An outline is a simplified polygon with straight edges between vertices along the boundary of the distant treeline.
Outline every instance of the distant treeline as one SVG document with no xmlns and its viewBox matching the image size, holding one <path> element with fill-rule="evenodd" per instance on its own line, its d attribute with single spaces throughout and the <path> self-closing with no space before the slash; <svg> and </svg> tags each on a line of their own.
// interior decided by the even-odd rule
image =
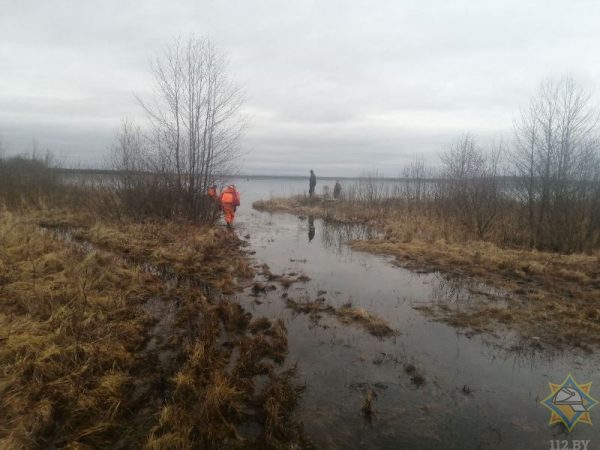
<svg viewBox="0 0 600 450">
<path fill-rule="evenodd" d="M 107 175 L 111 176 L 134 175 L 157 175 L 157 173 L 128 171 L 113 169 L 75 168 L 67 168 L 58 166 L 51 169 L 57 173 L 62 174 L 87 175 Z M 309 175 L 281 175 L 259 174 L 250 174 L 236 173 L 234 174 L 215 174 L 215 177 L 222 179 L 232 179 L 230 178 L 243 179 L 260 180 L 264 179 L 285 180 L 307 180 Z M 374 174 L 366 174 L 359 176 L 319 176 L 318 180 L 337 181 L 335 180 L 346 181 L 351 181 L 364 180 L 373 178 Z M 403 176 L 393 177 L 386 177 L 375 175 L 378 179 L 388 182 L 403 181 L 409 181 L 411 180 Z M 432 175 L 431 178 L 426 178 L 425 181 L 439 181 L 441 177 Z M 506 179 L 515 178 L 510 176 L 505 176 Z"/>
<path fill-rule="evenodd" d="M 429 169 L 425 167 L 426 175 L 422 177 L 417 175 L 407 174 L 407 176 L 392 177 L 380 175 L 376 172 L 372 173 L 368 173 L 358 176 L 319 176 L 317 180 L 334 182 L 339 180 L 350 182 L 365 181 L 376 179 L 381 182 L 388 183 L 407 182 L 430 183 L 436 183 L 444 181 L 445 177 L 442 170 Z M 54 166 L 48 168 L 59 175 L 102 175 L 114 177 L 136 175 L 144 176 L 157 174 L 145 172 L 132 172 L 114 169 L 74 168 L 67 168 L 59 166 Z M 215 177 L 221 180 L 230 179 L 267 180 L 299 180 L 308 181 L 308 175 L 280 175 L 258 174 L 249 174 L 238 173 L 234 174 L 215 174 Z M 514 175 L 498 174 L 498 178 L 504 185 L 509 186 L 522 182 L 522 177 Z M 30 159 L 30 156 L 19 155 L 12 158 L 21 158 Z M 401 172 L 406 173 L 406 168 Z"/>
</svg>

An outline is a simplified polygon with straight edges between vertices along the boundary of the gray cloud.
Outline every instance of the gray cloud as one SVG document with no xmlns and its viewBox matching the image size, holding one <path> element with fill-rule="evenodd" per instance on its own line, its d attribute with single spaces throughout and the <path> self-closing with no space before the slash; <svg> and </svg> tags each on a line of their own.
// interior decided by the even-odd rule
<svg viewBox="0 0 600 450">
<path fill-rule="evenodd" d="M 0 135 L 9 151 L 27 151 L 34 139 L 69 163 L 98 164 L 105 158 L 121 116 L 141 114 L 132 94 L 149 90 L 148 59 L 174 36 L 191 34 L 208 35 L 229 55 L 231 70 L 245 89 L 247 100 L 245 108 L 251 120 L 243 145 L 245 152 L 242 171 L 250 173 L 303 173 L 311 167 L 326 175 L 354 175 L 377 167 L 391 176 L 399 172 L 401 166 L 416 155 L 433 162 L 446 143 L 459 133 L 472 132 L 482 137 L 510 135 L 512 117 L 544 78 L 569 73 L 594 86 L 600 76 L 600 33 L 597 27 L 600 3 L 580 0 L 523 2 L 514 0 L 397 2 L 337 1 L 160 1 L 18 1 L 0 0 Z"/>
</svg>

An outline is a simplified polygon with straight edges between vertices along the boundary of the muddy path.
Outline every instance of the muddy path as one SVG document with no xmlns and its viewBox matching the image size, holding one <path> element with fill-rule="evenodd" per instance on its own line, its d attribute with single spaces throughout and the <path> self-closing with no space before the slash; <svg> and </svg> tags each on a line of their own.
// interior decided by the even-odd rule
<svg viewBox="0 0 600 450">
<path fill-rule="evenodd" d="M 132 314 L 145 315 L 148 322 L 143 343 L 135 352 L 135 378 L 129 398 L 130 411 L 125 422 L 131 436 L 118 437 L 112 448 L 131 448 L 132 439 L 152 448 L 227 448 L 279 448 L 283 445 L 307 446 L 301 426 L 289 417 L 303 388 L 295 384 L 294 366 L 282 367 L 287 351 L 286 329 L 281 321 L 252 316 L 230 296 L 203 278 L 207 267 L 191 270 L 177 271 L 176 267 L 156 265 L 154 260 L 132 256 L 126 248 L 116 250 L 88 239 L 71 227 L 41 225 L 38 231 L 66 244 L 81 257 L 102 256 L 105 261 L 149 273 L 154 289 L 151 295 L 132 305 Z M 209 428 L 223 436 L 204 436 L 201 430 Z M 243 255 L 244 251 L 238 248 L 231 257 Z M 164 412 L 177 409 L 178 413 L 175 417 Z M 224 241 L 231 245 L 229 233 L 224 234 Z M 249 280 L 238 276 L 236 284 Z"/>
<path fill-rule="evenodd" d="M 530 340 L 524 341 L 509 332 L 478 334 L 433 321 L 420 311 L 425 306 L 451 304 L 455 307 L 482 300 L 503 303 L 503 293 L 434 273 L 420 274 L 394 266 L 390 258 L 354 252 L 343 243 L 350 238 L 369 238 L 370 231 L 361 227 L 328 225 L 321 220 L 253 211 L 247 204 L 270 193 L 249 188 L 236 220 L 236 233 L 250 243 L 256 267 L 268 266 L 270 272 L 278 274 L 304 274 L 307 280 L 288 285 L 271 283 L 260 272 L 255 281 L 266 285 L 266 289 L 254 289 L 251 285 L 237 297 L 244 308 L 256 315 L 283 320 L 288 330 L 289 355 L 286 363 L 298 365 L 298 381 L 307 386 L 296 416 L 318 448 L 352 448 L 547 449 L 551 439 L 590 439 L 600 445 L 600 427 L 580 423 L 570 435 L 561 425 L 548 426 L 550 412 L 539 402 L 549 394 L 548 382 L 561 383 L 569 372 L 580 382 L 597 381 L 598 357 L 581 350 L 557 350 Z M 350 304 L 386 321 L 395 332 L 387 336 L 374 335 L 351 321 L 343 322 L 331 314 L 315 314 L 290 306 L 290 298 L 296 303 L 316 301 L 336 310 Z"/>
<path fill-rule="evenodd" d="M 182 283 L 190 285 L 191 281 L 170 272 L 162 270 L 148 263 L 123 256 L 102 248 L 85 239 L 77 236 L 73 228 L 66 226 L 48 226 L 41 223 L 39 231 L 67 244 L 83 257 L 91 253 L 100 253 L 106 255 L 117 264 L 124 263 L 156 276 L 161 279 L 164 285 L 164 293 L 150 297 L 138 306 L 149 317 L 152 323 L 148 328 L 144 344 L 137 356 L 145 362 L 144 370 L 139 374 L 135 384 L 133 396 L 141 407 L 132 420 L 133 427 L 144 429 L 151 427 L 154 422 L 154 411 L 162 405 L 170 394 L 169 380 L 182 364 L 183 348 L 172 345 L 176 337 L 189 339 L 192 334 L 189 330 L 177 324 L 177 317 L 181 312 L 181 304 L 174 292 Z M 205 283 L 195 286 L 199 292 L 208 293 L 210 289 Z M 121 448 L 127 444 L 118 441 L 115 448 Z"/>
</svg>

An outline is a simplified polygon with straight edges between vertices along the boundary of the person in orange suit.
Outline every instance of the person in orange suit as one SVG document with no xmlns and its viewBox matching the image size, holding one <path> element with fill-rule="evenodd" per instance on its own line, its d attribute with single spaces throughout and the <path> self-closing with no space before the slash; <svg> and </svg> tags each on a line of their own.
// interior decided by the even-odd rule
<svg viewBox="0 0 600 450">
<path fill-rule="evenodd" d="M 235 214 L 237 208 L 240 204 L 240 196 L 234 185 L 228 185 L 221 193 L 220 198 L 220 202 L 221 208 L 224 214 L 224 218 L 228 228 L 231 228 L 232 224 L 234 220 Z"/>
</svg>

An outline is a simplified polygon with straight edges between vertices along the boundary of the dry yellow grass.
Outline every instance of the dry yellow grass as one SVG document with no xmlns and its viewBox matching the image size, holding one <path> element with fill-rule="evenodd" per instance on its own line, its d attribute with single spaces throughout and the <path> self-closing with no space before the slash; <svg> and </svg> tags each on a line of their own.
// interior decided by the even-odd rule
<svg viewBox="0 0 600 450">
<path fill-rule="evenodd" d="M 41 448 L 51 446 L 78 448 L 234 448 L 239 447 L 278 448 L 303 441 L 301 430 L 290 417 L 299 395 L 292 372 L 279 370 L 288 351 L 284 323 L 252 318 L 241 306 L 222 297 L 236 290 L 238 278 L 249 277 L 253 273 L 240 247 L 240 241 L 224 230 L 181 223 L 163 222 L 142 223 L 108 220 L 97 222 L 93 216 L 37 210 L 14 215 L 3 210 L 0 222 L 0 362 L 4 369 L 0 375 L 0 448 Z M 173 323 L 154 329 L 163 319 L 160 313 L 145 313 L 148 300 L 174 303 Z M 256 387 L 255 378 L 266 374 L 268 381 Z M 246 435 L 247 424 L 261 432 Z M 160 346 L 147 347 L 158 338 Z"/>
<path fill-rule="evenodd" d="M 153 293 L 153 277 L 97 253 L 82 257 L 67 246 L 42 233 L 34 226 L 4 211 L 0 220 L 0 261 L 3 268 L 0 286 L 0 340 L 0 364 L 3 368 L 0 378 L 0 398 L 2 414 L 0 421 L 0 448 L 39 448 L 50 442 L 60 446 L 74 445 L 95 447 L 107 445 L 111 437 L 128 431 L 124 417 L 132 400 L 131 394 L 135 373 L 143 368 L 135 356 L 144 340 L 144 332 L 151 323 L 150 318 L 138 308 L 141 302 Z"/>
<path fill-rule="evenodd" d="M 269 200 L 262 200 L 254 202 L 252 206 L 259 211 L 284 212 L 300 215 L 326 219 L 333 222 L 344 223 L 373 223 L 378 220 L 376 212 L 380 208 L 372 208 L 367 205 L 360 208 L 356 208 L 355 203 L 330 200 L 323 199 L 318 197 L 311 198 L 301 195 L 288 198 L 273 198 Z"/>
<path fill-rule="evenodd" d="M 130 262 L 146 265 L 165 275 L 181 276 L 208 285 L 224 293 L 234 293 L 236 286 L 235 278 L 252 278 L 253 272 L 246 257 L 239 249 L 242 243 L 236 235 L 216 227 L 195 225 L 185 221 L 149 221 L 142 223 L 129 220 L 111 220 L 95 221 L 85 217 L 72 217 L 68 220 L 54 213 L 48 213 L 42 216 L 36 215 L 36 222 L 48 229 L 68 230 L 74 240 L 91 244 L 96 247 L 116 254 Z"/>
<path fill-rule="evenodd" d="M 313 215 L 317 217 L 320 217 L 325 214 L 324 204 L 318 200 L 312 200 L 302 196 L 296 196 L 288 198 L 273 198 L 269 200 L 260 200 L 253 203 L 252 207 L 258 210 L 270 211 L 289 212 L 295 214 Z"/>
</svg>

